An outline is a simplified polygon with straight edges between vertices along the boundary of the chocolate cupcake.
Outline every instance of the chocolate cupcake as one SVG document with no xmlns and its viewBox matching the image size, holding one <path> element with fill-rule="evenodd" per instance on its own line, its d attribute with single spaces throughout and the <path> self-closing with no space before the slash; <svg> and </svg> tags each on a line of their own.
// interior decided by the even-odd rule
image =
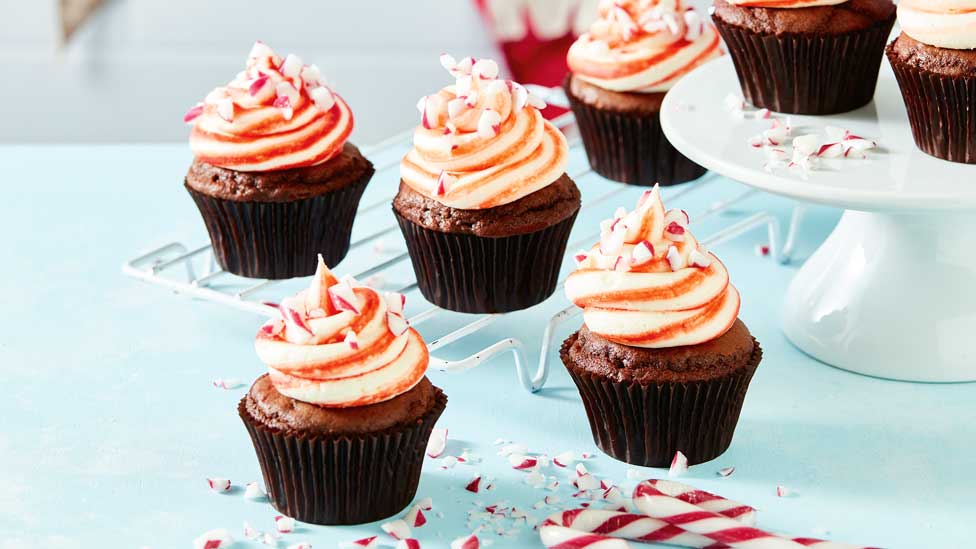
<svg viewBox="0 0 976 549">
<path fill-rule="evenodd" d="M 684 75 L 700 65 L 721 55 L 720 41 L 715 28 L 684 1 L 652 2 L 633 0 L 600 3 L 598 20 L 570 48 L 567 58 L 570 71 L 564 87 L 577 122 L 590 164 L 597 173 L 611 180 L 638 185 L 671 185 L 697 179 L 707 171 L 685 157 L 670 144 L 663 132 L 660 122 L 661 104 L 666 93 Z"/>
<path fill-rule="evenodd" d="M 644 193 L 635 211 L 618 210 L 613 220 L 604 221 L 600 243 L 577 255 L 578 269 L 571 274 L 564 288 L 568 297 L 584 311 L 584 326 L 564 342 L 560 356 L 579 390 L 597 446 L 612 457 L 633 464 L 652 467 L 666 467 L 680 450 L 692 464 L 708 461 L 722 454 L 729 447 L 749 383 L 762 357 L 761 348 L 738 317 L 740 298 L 722 262 L 699 246 L 688 229 L 688 215 L 682 210 L 665 211 L 656 187 Z"/>
<path fill-rule="evenodd" d="M 425 343 L 402 317 L 404 298 L 401 294 L 381 294 L 350 279 L 336 280 L 319 256 L 318 270 L 309 288 L 280 303 L 281 315 L 262 326 L 255 341 L 256 351 L 270 371 L 255 382 L 237 409 L 253 441 L 270 501 L 279 512 L 304 522 L 319 524 L 360 524 L 388 517 L 405 508 L 415 496 L 428 439 L 436 421 L 446 406 L 447 397 L 424 377 L 429 358 Z"/>
<path fill-rule="evenodd" d="M 541 302 L 554 292 L 568 237 L 580 206 L 580 194 L 574 182 L 564 173 L 569 151 L 564 135 L 538 112 L 546 105 L 515 82 L 497 79 L 498 67 L 494 61 L 468 58 L 458 61 L 443 55 L 441 61 L 457 82 L 418 102 L 422 120 L 414 135 L 414 148 L 401 160 L 401 187 L 392 207 L 404 235 L 420 291 L 431 303 L 450 310 L 473 313 L 496 313 L 520 310 Z"/>
<path fill-rule="evenodd" d="M 887 55 L 899 83 L 905 103 L 915 142 L 923 152 L 941 159 L 968 164 L 976 164 L 976 1 L 968 0 L 951 4 L 913 0 L 902 0 L 898 7 L 898 18 L 902 31 L 901 35 L 887 47 Z"/>
<path fill-rule="evenodd" d="M 715 0 L 713 18 L 734 63 L 745 99 L 757 107 L 785 113 L 822 115 L 846 112 L 867 105 L 874 97 L 883 50 L 895 20 L 895 7 L 891 0 Z"/>
<path fill-rule="evenodd" d="M 216 88 L 184 117 L 192 126 L 190 145 L 195 158 L 185 178 L 185 186 L 197 205 L 210 234 L 214 256 L 224 270 L 244 277 L 278 279 L 311 275 L 316 269 L 314 258 L 319 253 L 333 266 L 342 260 L 348 251 L 353 221 L 361 197 L 374 171 L 373 166 L 347 139 L 353 127 L 353 116 L 347 104 L 327 87 L 317 67 L 305 64 L 294 54 L 282 60 L 266 45 L 258 41 L 251 50 L 245 70 L 226 86 Z"/>
</svg>

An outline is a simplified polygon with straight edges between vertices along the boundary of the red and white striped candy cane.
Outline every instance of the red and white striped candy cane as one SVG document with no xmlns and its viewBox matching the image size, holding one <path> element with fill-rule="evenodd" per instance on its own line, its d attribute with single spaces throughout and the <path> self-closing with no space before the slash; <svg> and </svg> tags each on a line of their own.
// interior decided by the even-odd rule
<svg viewBox="0 0 976 549">
<path fill-rule="evenodd" d="M 649 485 L 654 487 L 664 494 L 677 499 L 697 506 L 704 510 L 714 512 L 733 519 L 748 526 L 754 526 L 756 522 L 756 511 L 753 507 L 727 499 L 712 493 L 692 487 L 686 484 L 668 480 L 648 480 Z"/>
<path fill-rule="evenodd" d="M 736 549 L 802 549 L 806 546 L 799 543 L 753 527 L 744 525 L 736 520 L 668 495 L 657 488 L 650 482 L 646 481 L 639 484 L 635 489 L 633 496 L 635 506 L 642 512 L 649 516 L 663 520 L 688 531 L 704 536 L 720 544 L 724 544 Z"/>
<path fill-rule="evenodd" d="M 551 549 L 629 549 L 632 547 L 625 540 L 604 535 L 584 532 L 545 521 L 540 526 L 539 533 L 543 545 Z"/>
<path fill-rule="evenodd" d="M 663 521 L 645 515 L 605 510 L 583 509 L 575 509 L 554 514 L 547 518 L 540 527 L 554 526 L 571 529 L 583 535 L 591 534 L 644 542 L 654 542 L 702 548 L 714 545 L 714 541 L 709 538 L 691 533 Z"/>
</svg>

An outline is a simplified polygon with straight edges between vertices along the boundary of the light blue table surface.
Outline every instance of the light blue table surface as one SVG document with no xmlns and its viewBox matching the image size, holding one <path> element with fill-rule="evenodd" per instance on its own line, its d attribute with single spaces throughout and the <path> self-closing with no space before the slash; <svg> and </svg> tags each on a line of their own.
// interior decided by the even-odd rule
<svg viewBox="0 0 976 549">
<path fill-rule="evenodd" d="M 0 548 L 181 548 L 207 529 L 228 528 L 238 541 L 234 547 L 263 547 L 242 537 L 242 522 L 272 531 L 275 512 L 266 502 L 247 501 L 239 488 L 225 495 L 210 492 L 206 477 L 227 477 L 238 487 L 261 477 L 251 444 L 235 409 L 246 387 L 225 391 L 211 386 L 213 378 L 237 378 L 248 383 L 264 370 L 251 347 L 259 316 L 186 297 L 121 275 L 120 264 L 146 249 L 176 240 L 196 246 L 207 241 L 203 226 L 180 181 L 191 157 L 184 144 L 148 146 L 3 146 L 0 150 L 6 188 L 0 209 L 5 244 L 0 292 L 0 353 L 6 398 L 0 399 Z M 726 263 L 743 297 L 742 316 L 764 347 L 765 358 L 752 383 L 731 449 L 717 460 L 691 468 L 684 481 L 760 508 L 760 525 L 773 530 L 890 547 L 972 547 L 976 524 L 976 384 L 921 385 L 866 378 L 823 365 L 794 350 L 779 330 L 781 299 L 795 269 L 754 253 L 766 233 L 759 229 L 713 249 Z M 429 372 L 430 378 L 450 396 L 449 407 L 438 424 L 450 430 L 449 454 L 469 447 L 483 462 L 444 470 L 428 458 L 418 495 L 433 497 L 435 508 L 426 527 L 414 531 L 425 547 L 442 547 L 469 530 L 465 515 L 476 503 L 507 501 L 540 519 L 557 508 L 531 509 L 547 492 L 528 486 L 492 443 L 500 437 L 552 455 L 568 450 L 598 454 L 585 465 L 597 476 L 633 487 L 625 466 L 595 450 L 578 393 L 557 359 L 545 389 L 533 396 L 518 386 L 509 355 L 462 373 Z M 521 337 L 531 360 L 538 355 L 542 330 L 550 315 L 568 304 L 560 293 L 538 308 L 506 317 L 438 354 L 458 359 L 512 334 Z M 756 211 L 771 210 L 785 222 L 792 204 L 776 197 L 758 196 L 691 228 L 701 238 Z M 356 527 L 304 526 L 282 539 L 281 547 L 306 540 L 319 548 L 381 532 L 375 524 Z M 745 189 L 732 181 L 710 176 L 707 183 L 686 196 L 666 203 L 695 213 Z M 816 247 L 837 219 L 835 210 L 811 209 L 799 238 L 797 264 Z M 627 188 L 624 195 L 580 216 L 574 238 L 587 235 L 619 205 L 631 206 L 640 190 Z M 402 248 L 398 238 L 389 238 L 379 252 L 367 246 L 335 271 L 350 274 Z M 538 547 L 538 535 L 524 527 L 520 536 L 483 535 L 498 547 Z M 395 192 L 396 172 L 386 171 L 374 178 L 364 204 Z M 420 327 L 430 339 L 461 325 L 463 315 L 445 315 Z M 359 219 L 355 234 L 365 234 L 393 221 L 385 207 L 371 219 Z M 476 473 L 495 478 L 495 490 L 474 495 L 462 488 Z M 593 175 L 579 179 L 586 200 L 615 187 Z M 548 470 L 560 479 L 561 508 L 573 505 L 566 470 Z M 410 283 L 409 270 L 402 264 L 384 275 L 392 283 Z M 408 296 L 409 313 L 427 308 L 418 293 Z M 283 284 L 267 295 L 272 300 L 301 286 Z M 576 318 L 558 332 L 563 338 L 580 323 Z M 717 469 L 735 466 L 731 478 L 718 478 Z M 777 485 L 791 489 L 791 497 L 777 498 Z M 648 477 L 666 475 L 664 470 L 643 470 Z M 571 173 L 582 165 L 577 153 Z"/>
</svg>

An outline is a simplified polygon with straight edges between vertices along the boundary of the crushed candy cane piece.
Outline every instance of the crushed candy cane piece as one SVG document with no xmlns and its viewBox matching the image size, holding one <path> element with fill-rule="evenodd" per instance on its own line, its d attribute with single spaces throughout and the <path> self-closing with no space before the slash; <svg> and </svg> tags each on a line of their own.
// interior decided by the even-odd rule
<svg viewBox="0 0 976 549">
<path fill-rule="evenodd" d="M 228 390 L 233 389 L 240 387 L 244 385 L 240 380 L 232 378 L 226 379 L 218 378 L 212 381 L 212 385 L 217 388 Z"/>
<path fill-rule="evenodd" d="M 387 314 L 387 322 L 389 330 L 395 337 L 399 337 L 406 333 L 409 329 L 409 322 L 401 315 L 389 312 Z"/>
<path fill-rule="evenodd" d="M 405 521 L 401 519 L 397 519 L 392 521 L 381 524 L 381 529 L 393 538 L 398 540 L 410 538 L 411 536 L 411 529 Z"/>
<path fill-rule="evenodd" d="M 689 467 L 687 458 L 681 451 L 677 451 L 674 456 L 668 472 L 668 477 L 677 477 L 682 475 L 688 471 Z"/>
<path fill-rule="evenodd" d="M 482 477 L 481 475 L 477 475 L 465 485 L 465 490 L 474 493 L 478 493 L 480 490 L 480 488 Z"/>
<path fill-rule="evenodd" d="M 434 428 L 429 439 L 426 450 L 428 457 L 437 458 L 441 456 L 445 450 L 448 436 L 448 428 Z"/>
<path fill-rule="evenodd" d="M 536 470 L 530 472 L 525 479 L 525 483 L 535 488 L 541 488 L 545 485 L 546 481 L 546 476 Z"/>
<path fill-rule="evenodd" d="M 673 272 L 674 271 L 679 271 L 683 266 L 683 259 L 678 249 L 674 246 L 670 246 L 667 253 L 666 257 Z"/>
<path fill-rule="evenodd" d="M 778 497 L 789 497 L 792 493 L 790 489 L 779 484 L 776 488 L 776 493 Z"/>
<path fill-rule="evenodd" d="M 295 544 L 290 545 L 285 549 L 312 549 L 312 547 L 311 543 L 307 542 L 300 542 Z"/>
<path fill-rule="evenodd" d="M 216 529 L 205 532 L 194 540 L 193 543 L 194 549 L 219 549 L 229 547 L 233 542 L 233 538 L 227 530 L 223 529 Z"/>
<path fill-rule="evenodd" d="M 343 542 L 340 546 L 359 549 L 358 548 L 374 549 L 380 545 L 380 541 L 378 536 L 371 536 L 369 537 L 360 539 L 349 542 Z"/>
<path fill-rule="evenodd" d="M 584 474 L 576 479 L 575 483 L 580 491 L 586 491 L 598 489 L 601 487 L 599 481 L 592 475 L 588 474 Z"/>
<path fill-rule="evenodd" d="M 261 538 L 261 543 L 268 546 L 273 547 L 278 547 L 279 540 L 279 536 L 276 534 L 268 532 L 263 534 Z"/>
<path fill-rule="evenodd" d="M 243 524 L 243 534 L 245 538 L 251 540 L 255 540 L 261 537 L 261 533 L 254 528 L 251 524 L 245 521 Z"/>
<path fill-rule="evenodd" d="M 409 538 L 407 539 L 398 540 L 398 541 L 395 547 L 397 549 L 421 549 L 421 545 L 419 541 L 413 538 Z"/>
<path fill-rule="evenodd" d="M 293 518 L 281 515 L 277 515 L 274 519 L 276 527 L 279 533 L 289 533 L 293 531 L 295 527 L 295 519 Z"/>
<path fill-rule="evenodd" d="M 225 492 L 230 490 L 231 486 L 231 482 L 229 479 L 217 478 L 207 478 L 207 482 L 211 490 L 217 492 Z"/>
<path fill-rule="evenodd" d="M 523 470 L 535 468 L 538 464 L 538 460 L 534 457 L 515 454 L 511 454 L 508 458 L 512 468 L 519 470 Z"/>
<path fill-rule="evenodd" d="M 350 329 L 346 333 L 344 338 L 344 342 L 349 346 L 352 351 L 358 351 L 360 348 L 357 335 L 354 331 Z"/>
<path fill-rule="evenodd" d="M 245 488 L 244 497 L 248 499 L 257 499 L 262 498 L 266 496 L 265 492 L 258 483 L 259 482 L 254 481 L 246 484 Z"/>
<path fill-rule="evenodd" d="M 418 500 L 416 504 L 423 510 L 428 511 L 433 509 L 433 499 L 429 497 L 425 497 Z"/>
<path fill-rule="evenodd" d="M 559 454 L 552 459 L 552 463 L 557 466 L 563 468 L 567 467 L 576 460 L 576 454 L 571 451 L 566 451 Z"/>
<path fill-rule="evenodd" d="M 735 471 L 734 465 L 729 467 L 725 467 L 717 471 L 717 475 L 726 478 L 731 476 Z"/>
<path fill-rule="evenodd" d="M 503 456 L 507 456 L 514 453 L 517 454 L 528 454 L 528 447 L 522 444 L 508 443 L 510 444 L 506 444 L 499 450 L 498 455 Z"/>
<path fill-rule="evenodd" d="M 589 474 L 589 472 L 583 463 L 577 463 L 577 464 L 574 470 L 577 477 L 583 476 L 584 475 Z"/>
<path fill-rule="evenodd" d="M 470 534 L 470 535 L 457 538 L 451 542 L 450 549 L 480 549 L 480 539 L 474 534 Z"/>
<path fill-rule="evenodd" d="M 454 467 L 458 462 L 458 457 L 448 455 L 441 459 L 441 469 L 449 469 Z"/>
<path fill-rule="evenodd" d="M 422 527 L 427 521 L 420 504 L 414 504 L 407 513 L 404 518 L 405 522 L 412 528 Z"/>
<path fill-rule="evenodd" d="M 703 253 L 697 249 L 690 251 L 689 258 L 689 264 L 694 267 L 703 268 L 708 268 L 711 264 L 712 260 L 710 255 Z"/>
</svg>

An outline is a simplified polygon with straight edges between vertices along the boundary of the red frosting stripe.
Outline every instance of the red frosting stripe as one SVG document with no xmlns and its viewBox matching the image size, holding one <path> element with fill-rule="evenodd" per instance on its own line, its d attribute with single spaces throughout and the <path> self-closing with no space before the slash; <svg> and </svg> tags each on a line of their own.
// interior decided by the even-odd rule
<svg viewBox="0 0 976 549">
<path fill-rule="evenodd" d="M 340 152 L 354 126 L 353 116 L 347 104 L 326 86 L 316 66 L 303 64 L 296 56 L 290 55 L 283 60 L 260 41 L 253 48 L 245 70 L 226 86 L 217 88 L 186 116 L 193 125 L 190 137 L 191 148 L 197 160 L 239 171 L 271 171 L 314 165 L 327 161 Z"/>
</svg>

